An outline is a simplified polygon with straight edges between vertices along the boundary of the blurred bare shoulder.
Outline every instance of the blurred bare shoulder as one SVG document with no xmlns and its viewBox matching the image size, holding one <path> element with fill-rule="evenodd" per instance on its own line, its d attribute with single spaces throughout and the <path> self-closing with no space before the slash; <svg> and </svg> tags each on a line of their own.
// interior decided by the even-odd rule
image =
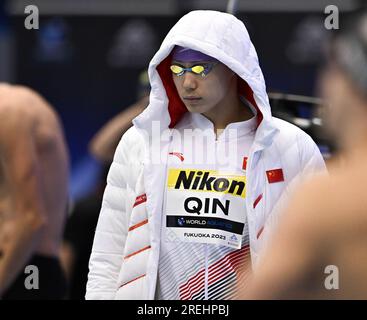
<svg viewBox="0 0 367 320">
<path fill-rule="evenodd" d="M 4 83 L 0 83 L 0 111 L 3 116 L 10 116 L 22 114 L 25 118 L 25 120 L 30 119 L 27 117 L 31 116 L 34 117 L 43 113 L 54 114 L 53 108 L 50 105 L 39 93 L 28 87 L 19 85 L 12 85 Z"/>
<path fill-rule="evenodd" d="M 27 110 L 26 105 L 29 105 L 31 98 L 28 93 L 25 93 L 25 90 L 20 88 L 16 86 L 5 84 L 0 84 L 0 117 L 2 124 L 0 127 L 0 140 L 3 143 L 7 141 L 11 143 L 13 136 L 18 136 L 23 133 L 27 134 L 32 125 L 32 123 L 34 116 Z"/>
<path fill-rule="evenodd" d="M 297 190 L 286 212 L 284 222 L 287 226 L 287 230 L 295 230 L 308 237 L 313 236 L 316 241 L 334 237 L 339 239 L 350 232 L 355 232 L 356 226 L 364 224 L 367 226 L 367 216 L 366 212 L 367 204 L 367 198 L 365 195 L 365 184 L 367 180 L 367 165 L 355 163 L 348 166 L 332 169 L 330 176 L 321 175 L 309 180 Z"/>
<path fill-rule="evenodd" d="M 332 188 L 330 177 L 325 175 L 317 175 L 312 177 L 312 179 L 307 180 L 303 185 L 299 186 L 289 204 L 284 216 L 284 220 L 287 224 L 291 225 L 290 229 L 294 229 L 293 225 L 297 225 L 305 231 L 314 233 L 318 231 L 318 227 L 322 221 L 328 219 L 328 206 L 330 206 L 329 197 L 330 188 Z"/>
<path fill-rule="evenodd" d="M 2 83 L 0 86 L 0 116 L 2 123 L 0 130 L 2 134 L 2 141 L 11 142 L 13 136 L 18 137 L 27 134 L 35 135 L 33 136 L 37 139 L 46 140 L 51 140 L 61 133 L 61 129 L 58 116 L 50 105 L 40 94 L 28 87 L 17 85 L 13 85 Z"/>
</svg>

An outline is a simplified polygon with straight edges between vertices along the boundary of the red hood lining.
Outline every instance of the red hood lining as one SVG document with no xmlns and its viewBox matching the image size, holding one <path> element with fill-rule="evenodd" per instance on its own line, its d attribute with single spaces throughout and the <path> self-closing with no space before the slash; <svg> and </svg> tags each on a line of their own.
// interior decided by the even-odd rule
<svg viewBox="0 0 367 320">
<path fill-rule="evenodd" d="M 178 94 L 177 90 L 174 84 L 171 71 L 170 72 L 171 55 L 169 55 L 157 66 L 157 70 L 161 78 L 163 85 L 164 85 L 169 102 L 168 105 L 168 109 L 171 121 L 169 127 L 169 128 L 173 128 L 180 120 L 184 114 L 188 111 Z M 263 115 L 256 103 L 254 98 L 253 91 L 246 81 L 239 77 L 238 85 L 238 89 L 239 95 L 244 97 L 256 108 L 257 112 L 257 126 L 259 126 L 263 118 Z"/>
</svg>

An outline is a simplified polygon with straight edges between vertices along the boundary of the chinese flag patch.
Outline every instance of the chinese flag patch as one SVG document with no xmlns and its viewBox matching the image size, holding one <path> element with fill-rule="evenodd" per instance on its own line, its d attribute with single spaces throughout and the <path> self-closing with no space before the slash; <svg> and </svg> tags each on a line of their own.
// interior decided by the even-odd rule
<svg viewBox="0 0 367 320">
<path fill-rule="evenodd" d="M 272 170 L 266 171 L 267 178 L 269 183 L 275 183 L 284 181 L 283 169 L 274 169 Z"/>
</svg>

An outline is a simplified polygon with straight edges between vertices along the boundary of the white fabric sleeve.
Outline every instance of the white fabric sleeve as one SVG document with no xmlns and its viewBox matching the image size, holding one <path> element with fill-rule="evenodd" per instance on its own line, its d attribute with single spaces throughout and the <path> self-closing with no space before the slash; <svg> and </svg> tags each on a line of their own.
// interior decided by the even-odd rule
<svg viewBox="0 0 367 320">
<path fill-rule="evenodd" d="M 107 179 L 107 185 L 105 190 L 101 209 L 96 230 L 91 254 L 89 264 L 89 270 L 86 294 L 85 298 L 88 300 L 113 299 L 117 290 L 117 285 L 119 273 L 122 265 L 125 242 L 127 234 L 129 221 L 129 213 L 126 209 L 128 197 L 127 176 L 130 172 L 128 155 L 131 150 L 127 132 L 122 138 L 115 152 L 114 159 L 109 171 Z"/>
</svg>

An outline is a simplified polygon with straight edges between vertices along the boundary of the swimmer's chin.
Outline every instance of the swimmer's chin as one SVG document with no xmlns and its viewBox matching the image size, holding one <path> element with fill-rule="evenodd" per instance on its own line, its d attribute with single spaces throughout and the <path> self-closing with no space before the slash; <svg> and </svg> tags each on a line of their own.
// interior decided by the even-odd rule
<svg viewBox="0 0 367 320">
<path fill-rule="evenodd" d="M 204 104 L 202 103 L 190 103 L 184 102 L 184 104 L 188 111 L 194 113 L 201 113 L 205 112 L 206 109 Z"/>
</svg>

